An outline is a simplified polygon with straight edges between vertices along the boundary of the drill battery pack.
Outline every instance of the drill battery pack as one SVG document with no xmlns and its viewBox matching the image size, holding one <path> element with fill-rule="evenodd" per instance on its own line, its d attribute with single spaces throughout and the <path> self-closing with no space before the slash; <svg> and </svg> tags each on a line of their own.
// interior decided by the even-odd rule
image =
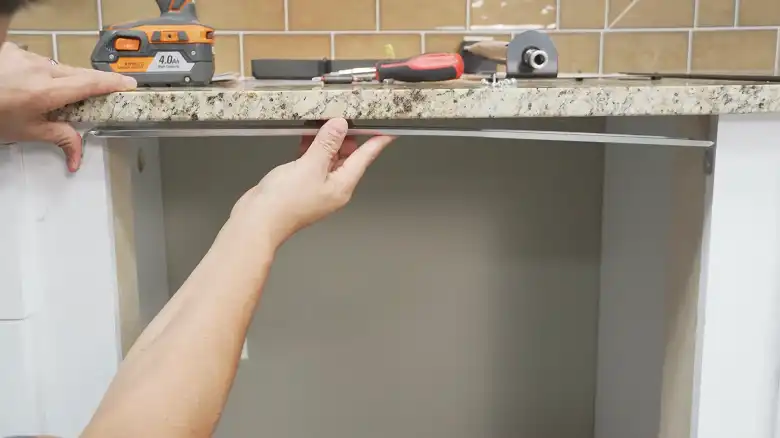
<svg viewBox="0 0 780 438">
<path fill-rule="evenodd" d="M 214 54 L 214 29 L 199 22 L 196 14 L 194 1 L 190 0 L 157 0 L 161 13 L 161 17 L 109 26 L 100 32 L 99 40 L 91 56 L 93 69 L 118 73 L 135 78 L 140 86 L 173 86 L 206 85 L 210 84 L 215 73 Z"/>
</svg>

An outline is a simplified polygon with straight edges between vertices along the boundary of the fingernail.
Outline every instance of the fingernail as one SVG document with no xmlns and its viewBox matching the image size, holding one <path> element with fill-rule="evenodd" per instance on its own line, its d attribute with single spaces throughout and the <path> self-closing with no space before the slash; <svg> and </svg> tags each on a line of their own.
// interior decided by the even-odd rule
<svg viewBox="0 0 780 438">
<path fill-rule="evenodd" d="M 137 86 L 137 82 L 134 78 L 127 76 L 123 76 L 122 81 L 123 84 L 126 89 L 129 90 L 135 89 Z"/>
<path fill-rule="evenodd" d="M 328 122 L 328 127 L 336 134 L 342 136 L 346 136 L 349 128 L 345 119 L 340 118 L 338 119 L 333 119 Z"/>
</svg>

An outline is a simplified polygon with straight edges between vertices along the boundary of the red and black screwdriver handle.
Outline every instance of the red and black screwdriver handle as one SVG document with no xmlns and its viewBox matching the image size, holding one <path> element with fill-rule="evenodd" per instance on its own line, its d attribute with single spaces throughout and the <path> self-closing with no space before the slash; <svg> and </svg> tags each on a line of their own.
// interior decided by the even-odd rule
<svg viewBox="0 0 780 438">
<path fill-rule="evenodd" d="M 460 78 L 464 71 L 464 61 L 458 53 L 429 53 L 401 60 L 377 63 L 376 68 L 376 79 L 381 82 L 387 79 L 391 79 L 406 82 L 429 82 L 453 80 Z"/>
</svg>

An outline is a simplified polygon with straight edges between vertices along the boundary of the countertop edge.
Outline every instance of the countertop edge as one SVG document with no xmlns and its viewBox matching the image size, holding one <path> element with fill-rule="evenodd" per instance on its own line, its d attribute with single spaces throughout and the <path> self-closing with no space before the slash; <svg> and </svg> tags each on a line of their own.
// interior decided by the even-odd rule
<svg viewBox="0 0 780 438">
<path fill-rule="evenodd" d="M 115 93 L 71 105 L 50 115 L 51 120 L 86 123 L 125 123 L 203 121 L 272 121 L 317 120 L 340 117 L 358 120 L 571 117 L 664 115 L 706 115 L 780 112 L 780 84 L 703 84 L 658 85 L 639 84 L 633 85 L 510 87 L 397 88 L 393 87 L 360 88 L 348 86 L 329 88 L 316 87 L 299 89 L 234 89 L 230 88 L 147 90 Z"/>
</svg>

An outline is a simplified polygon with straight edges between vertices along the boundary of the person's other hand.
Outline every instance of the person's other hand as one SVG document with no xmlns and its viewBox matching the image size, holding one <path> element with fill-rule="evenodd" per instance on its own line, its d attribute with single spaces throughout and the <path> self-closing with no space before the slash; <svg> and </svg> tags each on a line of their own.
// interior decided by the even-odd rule
<svg viewBox="0 0 780 438">
<path fill-rule="evenodd" d="M 11 43 L 5 43 L 0 48 L 0 141 L 39 141 L 52 143 L 63 149 L 66 156 L 68 168 L 72 173 L 80 167 L 82 155 L 81 137 L 73 127 L 63 122 L 52 122 L 47 119 L 47 114 L 66 105 L 84 100 L 90 97 L 136 88 L 136 80 L 118 74 L 54 64 L 48 59 L 23 50 Z"/>
<path fill-rule="evenodd" d="M 276 167 L 238 201 L 230 217 L 249 218 L 249 222 L 266 227 L 271 244 L 276 248 L 296 232 L 338 210 L 347 204 L 367 168 L 394 138 L 385 136 L 375 136 L 359 147 L 352 140 L 344 142 L 348 127 L 346 120 L 339 118 L 326 122 L 311 143 L 304 138 L 301 149 L 304 153 L 295 161 Z"/>
</svg>

